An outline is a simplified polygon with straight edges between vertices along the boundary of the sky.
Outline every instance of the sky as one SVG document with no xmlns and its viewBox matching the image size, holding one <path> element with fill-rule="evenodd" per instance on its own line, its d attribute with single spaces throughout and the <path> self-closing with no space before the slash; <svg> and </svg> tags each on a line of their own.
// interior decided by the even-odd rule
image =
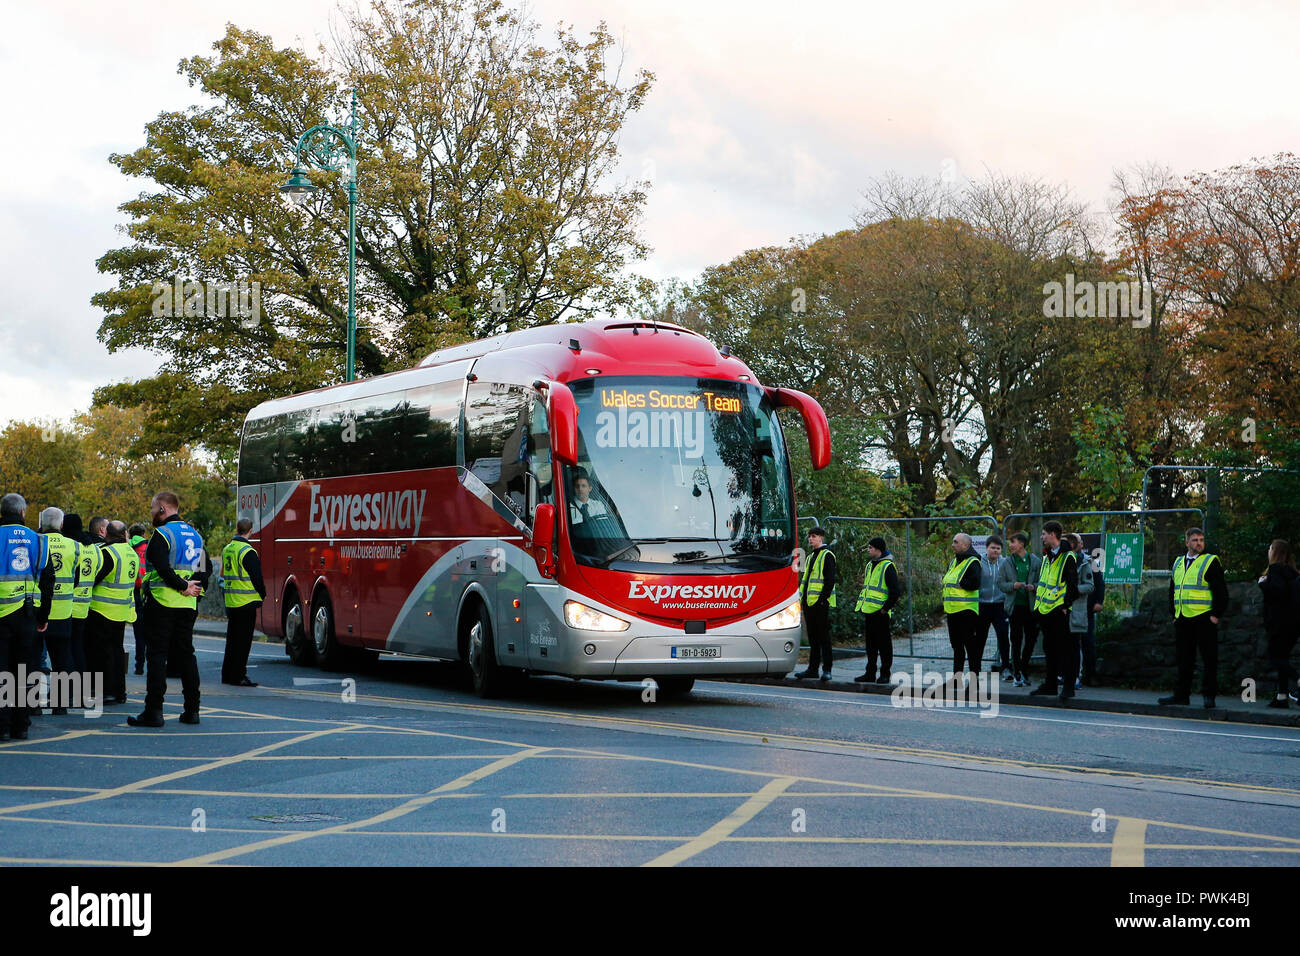
<svg viewBox="0 0 1300 956">
<path fill-rule="evenodd" d="M 989 170 L 1064 184 L 1103 217 L 1114 170 L 1154 161 L 1182 173 L 1211 170 L 1300 148 L 1300 111 L 1294 92 L 1294 47 L 1300 35 L 1300 5 L 1288 2 L 1069 2 L 776 2 L 703 0 L 535 0 L 525 9 L 545 30 L 562 21 L 585 33 L 603 19 L 621 44 L 628 76 L 643 67 L 657 74 L 649 99 L 623 129 L 621 176 L 652 180 L 642 229 L 654 252 L 636 271 L 655 279 L 688 279 L 749 249 L 849 228 L 869 180 L 893 171 L 906 176 L 979 178 Z M 118 205 L 150 187 L 121 175 L 107 157 L 142 145 L 145 122 L 198 101 L 175 67 L 182 57 L 208 53 L 229 22 L 270 35 L 278 45 L 314 49 L 326 36 L 338 0 L 21 2 L 1 0 L 0 77 L 4 80 L 8 142 L 0 154 L 0 317 L 6 360 L 0 364 L 0 420 L 65 419 L 89 406 L 94 387 L 155 372 L 159 359 L 147 351 L 108 352 L 96 337 L 102 314 L 89 300 L 115 280 L 96 271 L 96 258 L 125 243 Z"/>
</svg>

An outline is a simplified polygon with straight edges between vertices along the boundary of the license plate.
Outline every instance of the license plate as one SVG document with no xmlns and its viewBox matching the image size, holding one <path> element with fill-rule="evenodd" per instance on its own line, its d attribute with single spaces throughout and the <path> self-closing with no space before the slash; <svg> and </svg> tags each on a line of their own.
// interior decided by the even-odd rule
<svg viewBox="0 0 1300 956">
<path fill-rule="evenodd" d="M 722 655 L 720 646 L 672 646 L 671 651 L 671 656 L 676 659 L 699 659 L 720 658 Z"/>
</svg>

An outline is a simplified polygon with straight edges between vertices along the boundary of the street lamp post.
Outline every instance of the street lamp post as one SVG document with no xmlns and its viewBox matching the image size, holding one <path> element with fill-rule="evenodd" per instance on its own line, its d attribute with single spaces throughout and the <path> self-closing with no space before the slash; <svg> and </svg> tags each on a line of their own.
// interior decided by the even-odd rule
<svg viewBox="0 0 1300 956">
<path fill-rule="evenodd" d="M 299 161 L 290 178 L 279 190 L 295 205 L 300 205 L 319 189 L 311 182 L 305 163 L 324 170 L 345 172 L 348 195 L 348 293 L 346 381 L 355 380 L 355 351 L 356 329 L 355 298 L 355 245 L 357 189 L 356 139 L 357 135 L 357 97 L 354 89 L 351 98 L 351 119 L 348 132 L 327 124 L 317 125 L 302 134 L 297 144 L 296 154 Z"/>
</svg>

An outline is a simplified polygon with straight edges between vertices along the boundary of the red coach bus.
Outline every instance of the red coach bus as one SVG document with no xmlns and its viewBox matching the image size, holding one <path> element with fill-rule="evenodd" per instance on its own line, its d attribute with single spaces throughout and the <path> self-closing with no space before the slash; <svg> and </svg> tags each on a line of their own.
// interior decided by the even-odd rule
<svg viewBox="0 0 1300 956">
<path fill-rule="evenodd" d="M 688 693 L 696 676 L 789 672 L 795 665 L 801 630 L 795 566 L 796 518 L 789 461 L 776 409 L 798 408 L 808 432 L 815 468 L 830 463 L 827 419 L 817 402 L 797 391 L 761 386 L 746 365 L 684 327 L 640 322 L 593 321 L 528 329 L 436 352 L 412 369 L 262 403 L 244 423 L 239 466 L 239 515 L 251 517 L 268 589 L 259 624 L 268 635 L 283 636 L 291 660 L 335 670 L 382 651 L 464 662 L 480 695 L 493 696 L 527 672 L 624 681 L 654 677 L 663 693 Z"/>
</svg>

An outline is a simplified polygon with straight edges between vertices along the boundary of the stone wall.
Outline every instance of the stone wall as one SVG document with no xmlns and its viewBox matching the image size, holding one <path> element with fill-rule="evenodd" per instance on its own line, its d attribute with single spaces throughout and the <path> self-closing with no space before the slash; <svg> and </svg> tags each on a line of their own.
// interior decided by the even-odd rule
<svg viewBox="0 0 1300 956">
<path fill-rule="evenodd" d="M 1104 683 L 1120 683 L 1166 690 L 1173 690 L 1176 673 L 1174 626 L 1168 610 L 1168 592 L 1164 588 L 1147 591 L 1143 596 L 1136 615 L 1120 621 L 1117 629 L 1105 637 L 1098 636 L 1098 675 Z M 1256 582 L 1229 583 L 1230 608 L 1219 624 L 1219 688 L 1222 693 L 1241 694 L 1243 678 L 1254 678 L 1257 684 L 1256 692 L 1261 698 L 1271 694 L 1273 675 L 1268 666 L 1266 654 L 1267 641 L 1262 622 L 1261 594 Z M 1200 688 L 1201 662 L 1198 655 L 1192 690 L 1195 694 Z"/>
</svg>

